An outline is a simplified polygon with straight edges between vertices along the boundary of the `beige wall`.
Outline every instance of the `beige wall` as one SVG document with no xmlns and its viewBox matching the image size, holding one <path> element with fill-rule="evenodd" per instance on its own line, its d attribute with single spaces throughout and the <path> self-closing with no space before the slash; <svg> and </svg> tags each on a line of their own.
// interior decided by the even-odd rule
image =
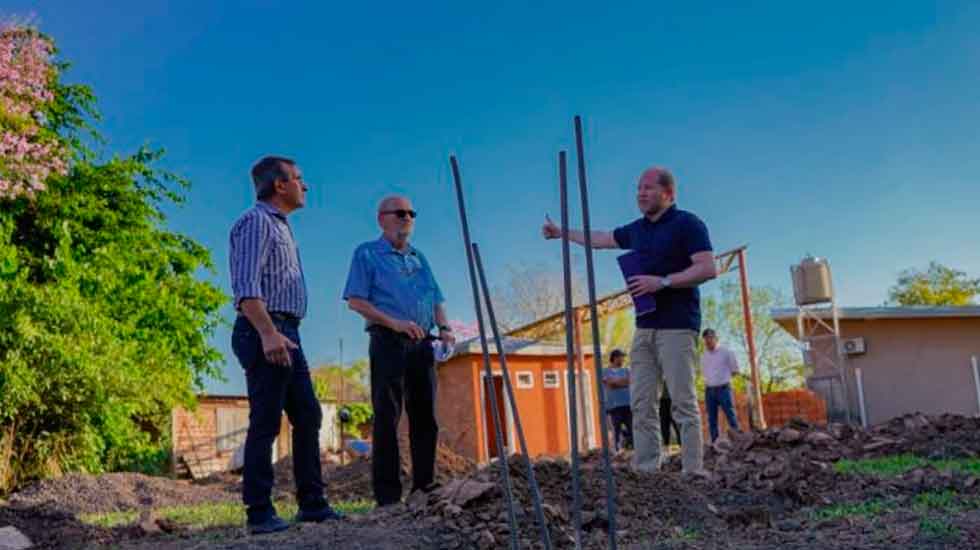
<svg viewBox="0 0 980 550">
<path fill-rule="evenodd" d="M 876 424 L 904 414 L 918 411 L 929 414 L 952 413 L 967 415 L 978 415 L 977 395 L 971 365 L 971 355 L 980 358 L 980 318 L 960 317 L 956 318 L 858 319 L 841 319 L 842 338 L 865 338 L 866 354 L 847 356 L 848 391 L 855 422 L 860 420 L 857 389 L 853 369 L 861 369 L 868 423 Z M 780 325 L 795 337 L 796 333 L 795 320 L 780 320 Z M 829 353 L 832 349 L 828 340 L 813 346 Z"/>
<path fill-rule="evenodd" d="M 879 423 L 900 415 L 917 411 L 929 414 L 950 413 L 973 415 L 978 413 L 977 397 L 971 364 L 971 355 L 980 358 L 980 318 L 933 318 L 921 319 L 843 320 L 841 328 L 844 338 L 863 337 L 867 350 L 865 354 L 848 356 L 848 371 L 861 368 L 868 421 L 872 424 Z"/>
</svg>

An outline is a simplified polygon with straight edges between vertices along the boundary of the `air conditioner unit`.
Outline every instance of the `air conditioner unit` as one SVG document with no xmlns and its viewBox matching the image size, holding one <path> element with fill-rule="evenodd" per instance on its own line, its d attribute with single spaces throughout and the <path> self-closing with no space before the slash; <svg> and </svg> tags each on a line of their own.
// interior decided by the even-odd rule
<svg viewBox="0 0 980 550">
<path fill-rule="evenodd" d="M 842 352 L 848 355 L 856 355 L 866 353 L 866 348 L 864 338 L 857 337 L 859 338 L 854 338 L 846 339 L 841 342 Z"/>
</svg>

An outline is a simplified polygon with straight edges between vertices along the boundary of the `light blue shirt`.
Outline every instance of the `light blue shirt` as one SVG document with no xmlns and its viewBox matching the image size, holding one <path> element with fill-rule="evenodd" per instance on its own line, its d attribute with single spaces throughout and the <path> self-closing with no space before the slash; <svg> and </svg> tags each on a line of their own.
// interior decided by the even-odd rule
<svg viewBox="0 0 980 550">
<path fill-rule="evenodd" d="M 365 300 L 382 312 L 397 319 L 414 321 L 424 331 L 429 332 L 436 325 L 434 308 L 445 300 L 425 256 L 410 244 L 404 252 L 397 251 L 386 238 L 382 237 L 359 245 L 354 253 L 343 297 L 346 300 L 357 298 Z"/>
<path fill-rule="evenodd" d="M 605 403 L 607 411 L 619 407 L 630 406 L 630 394 L 629 387 L 617 388 L 613 389 L 603 385 L 605 392 Z M 626 379 L 629 375 L 629 369 L 622 367 L 608 367 L 603 370 L 603 376 L 615 379 Z"/>
</svg>

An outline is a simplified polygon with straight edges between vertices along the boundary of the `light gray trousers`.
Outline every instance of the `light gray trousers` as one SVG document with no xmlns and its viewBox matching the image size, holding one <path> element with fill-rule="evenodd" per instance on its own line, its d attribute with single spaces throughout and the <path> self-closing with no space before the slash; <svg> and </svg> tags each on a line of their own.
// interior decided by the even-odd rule
<svg viewBox="0 0 980 550">
<path fill-rule="evenodd" d="M 703 465 L 702 432 L 700 414 L 695 387 L 695 351 L 697 332 L 692 330 L 662 330 L 637 328 L 631 350 L 630 386 L 634 441 L 633 468 L 638 471 L 655 472 L 660 468 L 662 457 L 659 412 L 659 396 L 661 381 L 665 381 L 672 400 L 672 416 L 679 426 L 682 451 L 682 466 L 685 473 L 702 471 Z"/>
</svg>

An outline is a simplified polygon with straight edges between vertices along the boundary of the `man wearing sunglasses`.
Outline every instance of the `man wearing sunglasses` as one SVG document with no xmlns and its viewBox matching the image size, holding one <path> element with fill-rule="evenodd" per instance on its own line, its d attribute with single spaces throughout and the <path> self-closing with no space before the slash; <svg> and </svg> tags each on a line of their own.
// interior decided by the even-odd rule
<svg viewBox="0 0 980 550">
<path fill-rule="evenodd" d="M 255 164 L 251 172 L 257 203 L 236 221 L 230 233 L 230 269 L 237 316 L 232 335 L 232 348 L 245 372 L 249 404 L 249 420 L 244 453 L 243 500 L 247 508 L 247 525 L 252 534 L 280 531 L 289 527 L 277 514 L 270 497 L 275 478 L 272 463 L 272 446 L 279 433 L 282 413 L 286 412 L 293 429 L 293 461 L 299 507 L 296 521 L 311 522 L 340 519 L 325 500 L 320 460 L 319 440 L 322 412 L 314 393 L 308 365 L 301 346 L 298 327 L 307 310 L 306 283 L 299 254 L 287 216 L 305 205 L 307 187 L 295 162 L 291 159 L 269 156 Z"/>
<path fill-rule="evenodd" d="M 412 490 L 430 491 L 433 487 L 438 428 L 435 412 L 436 381 L 432 330 L 438 329 L 438 339 L 450 347 L 456 343 L 443 306 L 444 298 L 424 255 L 409 243 L 417 215 L 408 198 L 390 195 L 379 203 L 377 218 L 382 234 L 380 238 L 362 244 L 355 250 L 343 297 L 351 309 L 364 316 L 370 337 L 369 353 L 372 401 L 374 412 L 372 454 L 372 481 L 375 498 L 379 506 L 395 504 L 401 501 L 400 463 L 397 430 L 403 406 L 408 416 L 413 478 Z"/>
</svg>

